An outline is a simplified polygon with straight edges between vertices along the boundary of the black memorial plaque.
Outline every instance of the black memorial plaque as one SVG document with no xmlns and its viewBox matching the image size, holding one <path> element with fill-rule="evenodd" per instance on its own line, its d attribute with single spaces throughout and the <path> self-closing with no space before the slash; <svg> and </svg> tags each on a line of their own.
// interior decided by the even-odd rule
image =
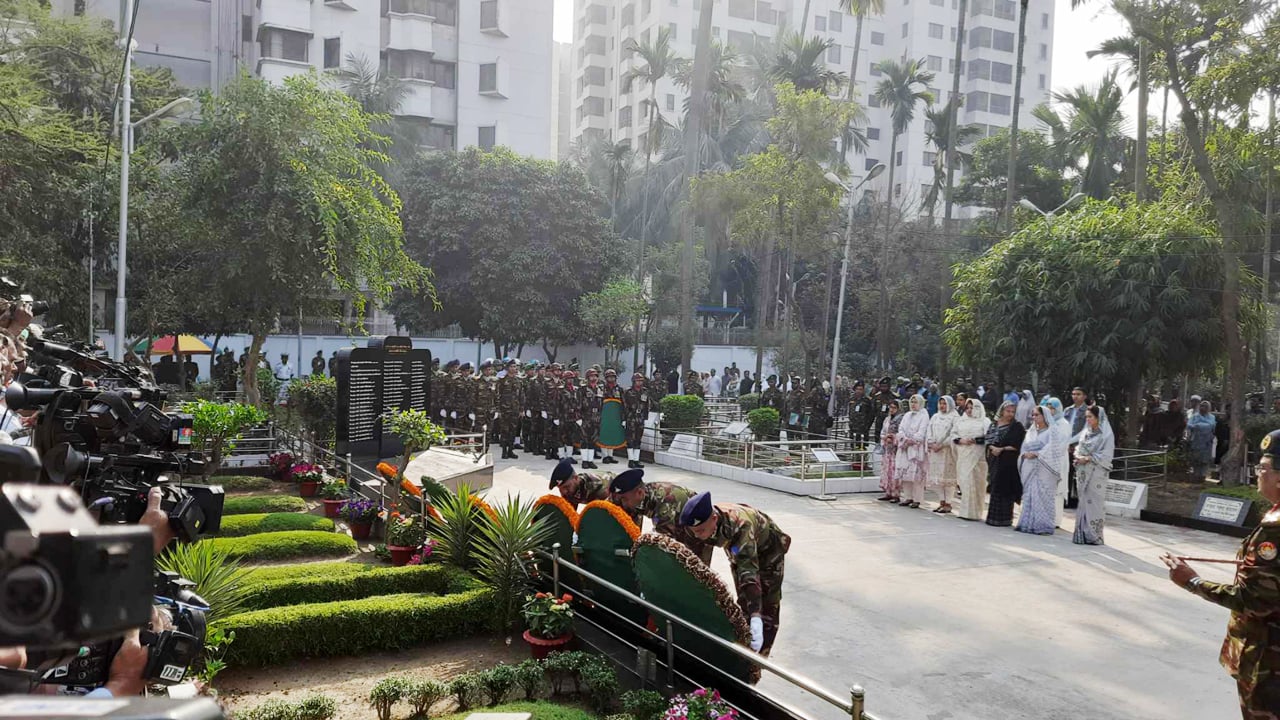
<svg viewBox="0 0 1280 720">
<path fill-rule="evenodd" d="M 411 339 L 402 337 L 372 337 L 366 348 L 346 348 L 339 351 L 337 367 L 337 436 L 336 449 L 338 453 L 386 458 L 399 454 L 403 448 L 397 437 L 383 432 L 381 418 L 385 412 L 408 409 L 426 410 L 430 393 L 431 367 L 432 363 L 430 351 L 423 349 L 413 349 Z"/>
</svg>

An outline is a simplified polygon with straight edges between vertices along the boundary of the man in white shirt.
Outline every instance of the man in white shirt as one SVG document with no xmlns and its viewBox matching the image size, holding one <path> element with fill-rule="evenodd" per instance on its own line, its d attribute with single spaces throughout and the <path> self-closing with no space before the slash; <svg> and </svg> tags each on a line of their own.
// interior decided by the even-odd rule
<svg viewBox="0 0 1280 720">
<path fill-rule="evenodd" d="M 707 393 L 707 397 L 720 397 L 722 389 L 722 379 L 716 375 L 714 367 L 710 372 L 710 377 L 706 389 Z"/>
<path fill-rule="evenodd" d="M 274 368 L 274 375 L 280 382 L 278 393 L 278 401 L 283 404 L 287 397 L 288 386 L 292 379 L 296 378 L 296 374 L 289 362 L 289 354 L 281 354 L 281 362 Z"/>
</svg>

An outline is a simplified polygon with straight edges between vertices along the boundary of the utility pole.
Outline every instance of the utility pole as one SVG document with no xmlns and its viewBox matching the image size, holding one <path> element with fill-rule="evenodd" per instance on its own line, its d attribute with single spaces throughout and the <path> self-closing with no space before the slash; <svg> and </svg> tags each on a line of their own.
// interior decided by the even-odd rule
<svg viewBox="0 0 1280 720">
<path fill-rule="evenodd" d="M 117 266 L 117 287 L 112 357 L 117 360 L 123 360 L 126 334 L 126 295 L 129 175 L 132 140 L 131 104 L 132 22 L 132 0 L 122 0 L 122 11 L 120 27 L 120 40 L 124 54 L 121 96 L 120 131 L 120 155 L 119 232 Z"/>
<path fill-rule="evenodd" d="M 958 120 L 960 81 L 963 65 L 963 50 L 965 38 L 968 0 L 959 0 L 957 35 L 956 39 L 951 97 L 948 107 L 948 118 L 949 133 L 946 154 L 947 172 L 946 176 L 943 244 L 948 243 L 953 239 L 954 170 L 957 158 L 956 149 L 956 136 Z M 945 313 L 950 297 L 950 283 L 946 269 L 948 265 L 945 253 L 939 253 L 939 261 L 943 266 L 942 280 L 939 284 L 940 323 L 945 324 Z M 939 386 L 945 392 L 947 373 L 947 349 L 940 332 L 939 365 Z"/>
<path fill-rule="evenodd" d="M 1272 163 L 1268 161 L 1267 165 L 1262 265 L 1263 305 L 1269 305 L 1271 300 L 1270 283 L 1272 247 L 1273 181 Z M 1264 412 L 1270 412 L 1273 392 L 1272 388 L 1273 378 L 1272 366 L 1267 351 L 1268 342 L 1267 333 L 1264 329 L 1260 346 L 1260 359 L 1262 364 L 1264 377 Z M 1275 105 L 1275 91 L 1269 93 L 1268 102 L 1268 138 L 1274 149 L 1274 139 L 1276 112 Z"/>
<path fill-rule="evenodd" d="M 1021 0 L 1019 22 L 1017 53 L 1014 71 L 1014 95 L 1012 103 L 1012 119 L 1010 129 L 1009 152 L 1007 171 L 1007 189 L 1004 210 L 1004 220 L 1007 233 L 1012 233 L 1013 229 L 1012 215 L 1017 194 L 1017 167 L 1019 120 L 1021 105 L 1021 93 L 1025 44 L 1026 38 L 1025 34 L 1027 14 L 1029 0 Z M 956 128 L 952 127 L 953 134 Z"/>
</svg>

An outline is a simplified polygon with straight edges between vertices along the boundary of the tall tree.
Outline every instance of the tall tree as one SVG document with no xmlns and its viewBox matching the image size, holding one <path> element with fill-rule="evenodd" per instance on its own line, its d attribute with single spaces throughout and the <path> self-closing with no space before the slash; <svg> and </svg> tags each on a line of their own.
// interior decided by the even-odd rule
<svg viewBox="0 0 1280 720">
<path fill-rule="evenodd" d="M 834 40 L 815 36 L 807 38 L 797 33 L 792 33 L 785 36 L 779 46 L 770 73 L 771 80 L 776 84 L 790 81 L 798 90 L 815 90 L 829 94 L 838 89 L 846 81 L 843 73 L 831 70 L 827 67 L 826 56 L 829 49 L 836 44 Z"/>
<path fill-rule="evenodd" d="M 691 83 L 691 99 L 684 137 L 685 166 L 679 184 L 682 196 L 686 194 L 690 181 L 698 175 L 701 169 L 700 163 L 703 120 L 706 111 L 706 97 L 712 49 L 711 31 L 714 2 L 703 2 L 700 10 Z M 693 321 L 693 276 L 695 236 L 692 213 L 687 211 L 682 214 L 679 228 L 685 255 L 681 267 L 681 310 L 679 327 L 681 347 L 681 368 L 686 373 L 691 369 Z"/>
<path fill-rule="evenodd" d="M 890 110 L 893 131 L 889 161 L 887 211 L 891 212 L 897 197 L 895 186 L 895 172 L 897 163 L 897 148 L 900 135 L 907 130 L 915 116 L 917 106 L 921 104 L 928 105 L 933 102 L 933 95 L 927 88 L 936 75 L 925 69 L 925 60 L 908 60 L 902 63 L 892 60 L 886 60 L 879 63 L 883 76 L 876 90 L 876 95 L 882 106 Z M 880 329 L 877 341 L 877 353 L 882 367 L 887 367 L 890 320 L 888 287 L 889 242 L 884 242 L 881 256 L 880 275 Z"/>
<path fill-rule="evenodd" d="M 971 125 L 960 126 L 953 129 L 951 125 L 952 119 L 956 117 L 954 105 L 960 104 L 960 96 L 954 96 L 943 106 L 930 106 L 924 111 L 928 123 L 925 135 L 926 141 L 934 148 L 935 158 L 933 164 L 933 181 L 922 202 L 928 218 L 928 224 L 932 229 L 937 200 L 945 189 L 947 169 L 947 152 L 954 142 L 957 147 L 969 145 L 981 137 L 981 130 Z M 961 151 L 957 153 L 957 160 L 962 164 L 969 162 L 971 154 Z"/>
<path fill-rule="evenodd" d="M 1018 156 L 1019 122 L 1022 102 L 1021 93 L 1023 73 L 1023 64 L 1026 39 L 1026 19 L 1029 0 L 1020 0 L 1019 21 L 1016 61 L 1014 69 L 1014 90 L 1012 104 L 1012 116 L 1009 137 L 1009 149 L 1007 174 L 1008 178 L 1006 201 L 1003 212 L 1007 229 L 1012 229 L 1012 220 L 1014 200 L 1018 191 L 1017 182 L 1017 160 Z"/>
<path fill-rule="evenodd" d="M 1069 183 L 1063 174 L 1055 148 L 1040 133 L 1023 130 L 1018 145 L 1017 174 L 1020 179 L 1019 194 L 1041 208 L 1056 208 L 1066 200 Z M 964 203 L 998 210 L 1003 207 L 1007 197 L 1007 162 L 1009 143 L 1009 131 L 1003 130 L 993 136 L 979 140 L 973 147 L 971 156 L 966 162 L 966 174 L 956 194 L 958 200 Z"/>
<path fill-rule="evenodd" d="M 884 0 L 839 0 L 840 7 L 855 17 L 855 36 L 849 75 L 849 84 L 847 88 L 846 99 L 851 101 L 855 92 L 859 65 L 864 22 L 867 15 L 880 15 L 884 13 L 885 7 Z"/>
<path fill-rule="evenodd" d="M 1095 87 L 1082 85 L 1065 93 L 1054 92 L 1055 99 L 1066 106 L 1066 123 L 1069 130 L 1068 143 L 1077 156 L 1082 155 L 1086 158 L 1081 185 L 1081 191 L 1096 199 L 1105 199 L 1110 195 L 1112 183 L 1119 177 L 1119 167 L 1123 161 L 1126 141 L 1124 131 L 1123 93 L 1116 80 L 1116 72 L 1113 68 Z"/>
</svg>

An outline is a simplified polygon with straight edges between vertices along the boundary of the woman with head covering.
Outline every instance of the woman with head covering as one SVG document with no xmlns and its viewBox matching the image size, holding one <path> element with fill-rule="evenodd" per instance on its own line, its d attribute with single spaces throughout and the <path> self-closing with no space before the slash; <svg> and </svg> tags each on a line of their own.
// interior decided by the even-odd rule
<svg viewBox="0 0 1280 720">
<path fill-rule="evenodd" d="M 957 512 L 958 516 L 967 520 L 978 520 L 982 518 L 986 490 L 987 468 L 984 445 L 986 433 L 990 424 L 981 401 L 973 398 L 968 400 L 965 414 L 954 423 L 951 436 L 956 455 L 957 480 L 961 493 L 961 500 Z"/>
<path fill-rule="evenodd" d="M 1021 511 L 1016 529 L 1021 532 L 1045 535 L 1053 535 L 1055 527 L 1055 505 L 1060 511 L 1061 503 L 1057 502 L 1057 489 L 1061 471 L 1061 459 L 1066 453 L 1066 445 L 1059 441 L 1053 429 L 1050 409 L 1046 406 L 1037 406 L 1033 411 L 1032 426 L 1028 431 L 1022 445 L 1018 464 L 1023 493 L 1021 503 Z"/>
<path fill-rule="evenodd" d="M 928 467 L 927 451 L 925 446 L 929 424 L 929 417 L 924 408 L 924 398 L 918 394 L 912 394 L 909 399 L 909 411 L 903 415 L 896 438 L 897 444 L 897 456 L 895 460 L 895 467 L 904 497 L 899 504 L 918 509 L 923 501 Z"/>
<path fill-rule="evenodd" d="M 1022 487 L 1017 465 L 1019 452 L 1025 436 L 1025 429 L 1015 418 L 1016 404 L 1010 401 L 1004 401 L 996 414 L 996 422 L 989 428 L 985 439 L 989 472 L 988 485 L 990 496 L 986 523 L 994 526 L 1007 527 L 1012 525 L 1014 504 L 1020 501 L 1022 494 Z"/>
<path fill-rule="evenodd" d="M 896 456 L 897 448 L 896 437 L 902 417 L 900 400 L 895 400 L 889 404 L 889 415 L 884 419 L 881 430 L 881 446 L 883 454 L 880 483 L 884 495 L 877 499 L 883 501 L 900 502 L 901 485 L 896 470 Z"/>
<path fill-rule="evenodd" d="M 1069 451 L 1072 435 L 1071 423 L 1064 418 L 1064 407 L 1060 399 L 1056 397 L 1050 397 L 1045 401 L 1044 405 L 1049 411 L 1048 419 L 1056 441 L 1060 443 L 1063 451 L 1060 456 L 1059 478 L 1056 490 L 1055 521 L 1055 527 L 1063 527 L 1063 518 L 1069 491 L 1069 481 L 1071 462 Z"/>
<path fill-rule="evenodd" d="M 1193 473 L 1198 480 L 1204 480 L 1209 467 L 1213 461 L 1213 446 L 1217 421 L 1212 412 L 1211 404 L 1207 401 L 1202 401 L 1196 411 L 1187 424 L 1187 430 L 1193 465 Z"/>
<path fill-rule="evenodd" d="M 1105 502 L 1107 482 L 1112 466 L 1115 448 L 1114 435 L 1102 405 L 1093 405 L 1086 408 L 1086 428 L 1073 439 L 1075 450 L 1073 460 L 1077 470 L 1077 489 L 1079 501 L 1073 542 L 1077 544 L 1103 545 L 1103 532 L 1105 516 Z"/>
<path fill-rule="evenodd" d="M 938 412 L 930 418 L 926 440 L 926 448 L 928 452 L 928 484 L 936 490 L 941 498 L 940 506 L 932 512 L 946 514 L 952 511 L 951 503 L 955 496 L 956 482 L 955 448 L 951 440 L 951 434 L 955 423 L 959 418 L 954 399 L 948 395 L 940 398 L 938 404 Z"/>
<path fill-rule="evenodd" d="M 1015 419 L 1023 426 L 1024 430 L 1029 429 L 1032 423 L 1032 415 L 1035 405 L 1032 390 L 1026 389 L 1021 394 L 1017 403 L 1015 414 Z"/>
</svg>

